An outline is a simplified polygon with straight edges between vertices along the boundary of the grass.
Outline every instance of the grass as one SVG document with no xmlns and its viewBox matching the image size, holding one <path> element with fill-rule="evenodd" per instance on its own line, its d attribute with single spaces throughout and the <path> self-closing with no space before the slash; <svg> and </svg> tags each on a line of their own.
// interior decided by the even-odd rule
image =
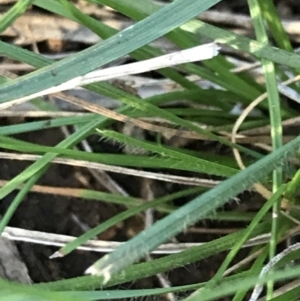
<svg viewBox="0 0 300 301">
<path fill-rule="evenodd" d="M 178 84 L 182 89 L 154 96 L 142 100 L 136 95 L 108 82 L 91 83 L 84 88 L 120 101 L 123 105 L 115 111 L 124 120 L 154 117 L 162 119 L 171 124 L 173 130 L 184 129 L 187 135 L 213 141 L 240 152 L 246 166 L 244 170 L 231 153 L 222 155 L 187 150 L 183 148 L 165 145 L 156 131 L 156 141 L 144 141 L 110 130 L 114 120 L 102 114 L 97 107 L 91 110 L 92 114 L 62 117 L 54 117 L 50 120 L 27 122 L 0 127 L 0 145 L 2 149 L 39 156 L 31 165 L 0 188 L 0 198 L 4 198 L 15 190 L 19 190 L 0 222 L 0 233 L 2 233 L 20 204 L 55 159 L 76 160 L 134 169 L 147 168 L 154 173 L 162 168 L 171 171 L 187 171 L 205 175 L 208 179 L 213 176 L 222 177 L 223 182 L 212 188 L 195 187 L 144 203 L 139 199 L 94 191 L 78 190 L 76 195 L 94 201 L 105 201 L 125 205 L 128 209 L 87 232 L 58 251 L 57 256 L 66 255 L 96 235 L 130 217 L 153 207 L 167 215 L 108 255 L 93 264 L 88 270 L 93 276 L 89 275 L 71 279 L 27 286 L 0 280 L 0 289 L 7 300 L 16 300 L 21 296 L 38 300 L 98 300 L 128 298 L 183 292 L 193 293 L 185 300 L 211 300 L 230 295 L 233 301 L 244 300 L 245 296 L 258 282 L 267 283 L 267 300 L 297 300 L 300 286 L 274 297 L 274 287 L 276 282 L 282 279 L 288 280 L 299 276 L 299 267 L 287 265 L 292 259 L 297 258 L 297 251 L 281 260 L 273 272 L 264 277 L 259 277 L 264 265 L 276 256 L 278 243 L 287 239 L 289 231 L 297 226 L 293 220 L 298 219 L 297 211 L 291 210 L 295 206 L 297 189 L 300 180 L 297 161 L 300 139 L 296 137 L 287 143 L 283 143 L 283 122 L 295 117 L 299 114 L 284 103 L 278 89 L 278 81 L 282 82 L 287 79 L 286 70 L 295 75 L 300 68 L 300 56 L 292 52 L 291 44 L 273 5 L 273 1 L 247 0 L 257 39 L 252 40 L 195 19 L 197 15 L 221 1 L 179 0 L 162 7 L 148 0 L 133 1 L 127 0 L 88 0 L 99 5 L 106 5 L 137 22 L 133 27 L 120 33 L 99 21 L 83 13 L 67 0 L 20 0 L 0 19 L 0 31 L 5 30 L 32 4 L 75 21 L 89 28 L 105 40 L 65 59 L 55 62 L 31 51 L 0 41 L 0 53 L 12 59 L 32 65 L 37 70 L 13 80 L 3 77 L 0 86 L 0 106 L 9 106 L 11 101 L 45 90 L 92 71 L 125 55 L 129 55 L 136 60 L 144 60 L 161 55 L 163 51 L 148 44 L 163 36 L 182 49 L 195 47 L 207 38 L 255 57 L 261 64 L 265 82 L 259 85 L 251 73 L 232 73 L 233 65 L 221 54 L 200 64 L 188 63 L 176 68 L 166 68 L 156 71 L 164 77 Z M 140 263 L 150 252 L 197 222 L 209 218 L 221 219 L 226 217 L 216 210 L 252 186 L 266 198 L 264 205 L 252 218 L 247 228 L 211 241 L 203 245 L 147 262 Z M 183 266 L 219 253 L 227 250 L 227 256 L 213 277 L 206 283 L 157 289 L 115 291 L 109 287 L 171 270 L 174 265 Z M 237 101 L 248 106 L 266 92 L 267 98 L 256 106 L 264 113 L 257 117 L 249 116 L 241 126 L 242 130 L 254 130 L 265 125 L 270 125 L 272 151 L 258 145 L 235 143 L 230 136 L 238 117 L 229 113 Z M 143 155 L 92 153 L 71 149 L 85 139 L 97 133 L 100 137 L 145 151 Z M 9 136 L 60 127 L 73 124 L 78 129 L 57 145 L 50 147 L 25 142 Z M 262 246 L 255 257 L 252 267 L 243 266 L 233 275 L 227 276 L 226 271 L 247 239 L 271 232 L 270 242 Z M 211 107 L 203 110 L 164 108 L 171 100 L 187 99 L 194 104 Z M 184 73 L 198 76 L 220 86 L 223 90 L 201 88 L 187 77 Z M 188 197 L 195 194 L 199 195 L 182 207 L 168 206 L 167 202 L 183 196 Z M 51 111 L 58 110 L 46 105 L 43 99 L 37 98 L 30 101 L 36 106 Z M 291 219 L 281 212 L 282 199 L 290 211 Z M 229 219 L 240 218 L 241 213 L 231 212 Z M 276 45 L 270 46 L 268 31 L 274 39 Z M 201 117 L 204 128 L 193 122 Z M 295 83 L 291 87 L 299 92 L 299 85 Z M 250 251 L 256 254 L 257 246 Z M 283 266 L 287 267 L 282 271 L 277 268 Z"/>
</svg>

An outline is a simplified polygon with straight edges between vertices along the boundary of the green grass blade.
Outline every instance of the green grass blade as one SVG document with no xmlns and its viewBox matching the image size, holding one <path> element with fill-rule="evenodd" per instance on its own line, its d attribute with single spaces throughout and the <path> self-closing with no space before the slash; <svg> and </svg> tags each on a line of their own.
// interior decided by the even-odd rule
<svg viewBox="0 0 300 301">
<path fill-rule="evenodd" d="M 161 10 L 146 19 L 123 31 L 121 33 L 78 53 L 42 69 L 31 73 L 15 80 L 13 80 L 0 86 L 0 103 L 26 96 L 63 83 L 77 76 L 85 74 L 133 51 L 140 47 L 145 45 L 160 37 L 194 17 L 220 1 L 221 0 L 205 0 L 201 1 L 189 0 L 178 0 L 165 7 Z M 179 16 L 175 18 L 165 18 L 166 14 Z"/>
<path fill-rule="evenodd" d="M 16 4 L 5 13 L 0 20 L 0 33 L 1 33 L 11 25 L 12 25 L 15 20 L 25 12 L 28 7 L 32 4 L 33 0 L 18 0 Z"/>
<path fill-rule="evenodd" d="M 64 1 L 64 6 L 56 1 L 52 0 L 45 1 L 41 0 L 35 0 L 34 4 L 42 8 L 61 15 L 77 22 L 91 29 L 95 33 L 104 39 L 110 38 L 112 36 L 119 33 L 117 30 L 89 16 L 84 14 L 79 10 L 71 3 Z M 195 83 L 191 82 L 174 69 L 168 68 L 164 68 L 156 71 L 180 84 L 184 87 L 190 89 L 194 89 L 198 87 Z M 161 50 L 153 47 L 149 45 L 146 45 L 130 53 L 132 57 L 138 60 L 143 60 L 147 59 L 164 54 Z M 198 92 L 201 94 L 202 89 L 198 89 Z"/>
<path fill-rule="evenodd" d="M 40 159 L 35 162 L 28 168 L 22 172 L 8 183 L 1 188 L 0 189 L 1 198 L 6 196 L 20 185 L 31 177 L 35 177 L 34 178 L 36 182 L 39 178 L 47 169 L 51 160 L 55 158 L 58 155 L 54 153 L 48 153 Z M 57 147 L 65 148 L 72 147 L 80 141 L 85 138 L 85 136 L 89 134 L 96 126 L 97 128 L 104 119 L 100 117 L 81 127 L 80 131 L 76 132 L 63 141 L 58 144 Z"/>
<path fill-rule="evenodd" d="M 255 86 L 245 82 L 239 77 L 228 70 L 226 60 L 220 56 L 219 56 L 207 62 L 202 63 L 211 69 L 216 72 L 214 73 L 193 64 L 187 64 L 182 68 L 209 80 L 249 100 L 253 98 L 258 97 L 261 93 L 255 89 Z M 161 9 L 161 6 L 149 1 L 144 0 L 133 2 L 129 0 L 97 0 L 93 2 L 109 6 L 137 21 L 139 21 Z M 180 29 L 176 29 L 165 36 L 182 48 L 187 48 L 195 46 L 199 44 L 199 38 L 185 33 Z"/>
<path fill-rule="evenodd" d="M 270 31 L 276 42 L 279 47 L 279 48 L 284 49 L 291 52 L 295 52 L 294 51 L 287 33 L 284 28 L 282 23 L 279 17 L 278 12 L 272 0 L 265 0 L 259 2 L 261 9 L 262 14 L 267 22 L 270 29 Z"/>
<path fill-rule="evenodd" d="M 260 271 L 261 273 L 261 268 L 266 260 L 269 252 L 268 247 L 264 247 L 264 249 L 262 252 L 256 259 L 248 272 L 252 275 L 259 275 Z M 245 300 L 245 297 L 247 293 L 247 290 L 241 290 L 237 291 L 232 301 L 241 301 Z"/>
<path fill-rule="evenodd" d="M 152 104 L 148 101 L 141 101 L 141 99 L 114 87 L 108 83 L 100 82 L 102 83 L 88 85 L 85 88 L 112 98 L 117 99 L 129 106 L 145 112 L 150 112 L 156 116 L 164 118 L 198 133 L 201 135 L 205 135 L 218 142 L 240 150 L 256 158 L 261 158 L 260 154 L 254 151 L 248 149 L 240 145 L 232 143 L 226 139 L 214 134 L 210 131 L 204 130 L 200 127 L 188 121 L 178 117 Z M 44 59 L 40 56 L 35 54 L 2 42 L 0 40 L 0 54 L 2 52 L 6 55 L 12 58 L 18 59 L 29 64 L 40 67 L 50 64 L 51 60 Z M 102 126 L 107 125 L 107 118 L 101 120 L 103 120 Z"/>
<path fill-rule="evenodd" d="M 256 57 L 266 59 L 275 63 L 281 64 L 290 67 L 294 69 L 300 67 L 300 55 L 288 52 L 275 47 L 269 46 L 254 40 L 249 39 L 245 37 L 232 33 L 232 32 L 221 29 L 198 20 L 192 20 L 181 26 L 181 28 L 189 32 L 199 33 L 203 36 L 213 39 L 218 43 L 223 44 L 227 44 L 234 48 L 256 56 Z"/>
<path fill-rule="evenodd" d="M 247 228 L 245 232 L 245 234 L 242 239 L 237 242 L 226 257 L 221 266 L 215 275 L 207 285 L 207 287 L 208 287 L 221 280 L 223 274 L 226 270 L 244 243 L 248 240 L 251 233 L 254 230 L 265 215 L 278 200 L 282 195 L 286 189 L 286 185 L 282 185 L 264 205 L 258 212 L 253 220 Z M 202 292 L 198 292 L 199 295 Z"/>
<path fill-rule="evenodd" d="M 82 301 L 87 300 L 82 298 L 74 296 L 71 297 L 61 293 L 54 293 L 49 291 L 37 289 L 30 285 L 27 285 L 11 282 L 7 280 L 0 278 L 0 289 L 1 301 L 6 297 L 5 300 L 10 301 L 54 301 Z"/>
<path fill-rule="evenodd" d="M 258 276 L 246 275 L 243 273 L 241 277 L 233 276 L 224 279 L 221 283 L 209 290 L 205 290 L 205 296 L 200 300 L 206 301 L 229 295 L 236 292 L 238 290 L 252 288 L 259 280 L 259 283 L 264 283 L 271 280 L 279 280 L 290 279 L 298 276 L 300 270 L 299 266 L 281 271 L 282 270 L 276 271 L 272 274 L 258 280 Z M 85 300 L 95 300 L 94 298 L 90 299 L 88 295 L 95 297 L 96 296 L 101 299 L 101 292 L 90 294 L 87 292 L 70 292 L 62 293 L 37 290 L 35 287 L 9 283 L 2 280 L 1 286 L 3 291 L 7 294 L 7 292 L 12 295 L 17 293 L 22 294 L 22 297 L 31 296 L 42 298 L 39 300 L 54 300 L 61 301 L 63 300 L 68 301 L 73 299 L 74 301 Z M 146 290 L 137 290 L 133 291 L 130 291 L 131 294 L 124 292 L 122 297 L 132 297 L 145 296 Z M 161 292 L 161 291 L 150 289 L 148 295 L 149 295 Z M 190 301 L 199 300 L 193 295 L 185 300 Z M 116 292 L 114 298 L 122 298 L 120 292 Z"/>
<path fill-rule="evenodd" d="M 1 126 L 0 129 L 0 135 L 10 135 L 29 132 L 33 132 L 33 131 L 49 129 L 57 127 L 65 126 L 82 124 L 87 123 L 92 119 L 93 119 L 98 115 L 94 114 L 87 114 L 83 116 L 76 116 L 64 117 L 46 120 L 29 122 L 24 123 L 5 126 Z"/>
<path fill-rule="evenodd" d="M 299 300 L 300 290 L 300 286 L 296 286 L 298 287 L 292 288 L 293 289 L 287 291 L 280 295 L 269 300 L 276 301 L 284 301 L 288 300 L 290 301 Z"/>
<path fill-rule="evenodd" d="M 150 202 L 147 202 L 139 206 L 134 207 L 127 210 L 118 214 L 104 222 L 93 228 L 89 230 L 85 233 L 64 246 L 55 253 L 60 257 L 66 255 L 70 253 L 88 240 L 92 239 L 109 228 L 117 224 L 118 223 L 127 219 L 134 215 L 146 210 L 150 208 L 155 208 L 173 200 L 187 195 L 187 191 L 182 191 L 160 198 L 156 199 Z M 195 189 L 192 189 L 192 192 L 195 192 Z"/>
<path fill-rule="evenodd" d="M 263 70 L 265 75 L 268 98 L 270 117 L 272 144 L 273 151 L 275 151 L 282 146 L 282 129 L 281 120 L 280 101 L 276 78 L 275 67 L 273 63 L 263 58 L 262 61 Z M 263 44 L 268 44 L 268 37 L 264 25 L 263 15 L 258 0 L 248 0 L 250 11 L 258 41 Z M 280 202 L 276 202 L 273 207 L 272 212 L 273 210 L 272 229 L 272 236 L 270 242 L 270 260 L 276 255 L 276 245 L 278 233 L 277 217 L 280 212 Z M 279 167 L 273 171 L 273 192 L 276 192 L 279 187 L 282 183 L 282 169 Z M 273 287 L 273 283 L 268 283 L 268 298 L 272 298 Z"/>
<path fill-rule="evenodd" d="M 9 183 L 0 189 L 0 193 L 1 193 L 3 197 L 9 193 L 25 181 L 32 176 L 47 164 L 54 158 L 57 157 L 55 153 L 46 154 L 46 155 L 31 166 L 29 170 L 26 170 L 15 178 Z M 0 41 L 2 51 L 4 51 L 8 55 L 13 55 L 14 58 L 19 59 L 30 64 L 40 67 L 44 66 L 50 63 L 51 61 L 40 56 L 19 48 L 12 45 L 8 45 Z M 71 147 L 87 136 L 95 127 L 99 127 L 104 122 L 108 119 L 101 117 L 97 119 L 93 120 L 88 124 L 87 124 L 77 132 L 72 135 L 58 145 L 59 148 Z M 106 84 L 91 85 L 98 93 L 99 89 L 98 87 L 102 87 L 101 92 L 106 91 L 111 87 Z M 120 97 L 130 97 L 130 95 L 125 93 L 121 93 Z M 110 94 L 109 96 L 115 97 L 115 94 Z M 121 108 L 120 111 L 125 110 Z"/>
<path fill-rule="evenodd" d="M 279 278 L 284 279 L 284 277 L 291 278 L 297 277 L 299 275 L 300 269 L 299 267 L 295 268 L 289 268 L 283 271 L 281 270 L 274 271 L 274 273 L 270 273 L 265 277 L 260 278 L 257 276 L 242 277 L 235 281 L 230 281 L 229 283 L 225 281 L 218 285 L 217 285 L 210 289 L 204 289 L 202 292 L 201 301 L 215 300 L 218 298 L 227 296 L 232 294 L 242 289 L 250 289 L 258 283 L 265 283 L 271 281 L 279 280 Z M 194 301 L 199 300 L 198 295 L 192 295 L 183 301 Z"/>
<path fill-rule="evenodd" d="M 209 242 L 203 245 L 185 250 L 185 251 L 167 256 L 147 262 L 130 266 L 124 269 L 124 273 L 122 272 L 112 277 L 112 278 L 106 286 L 111 286 L 116 285 L 130 281 L 155 275 L 158 273 L 167 271 L 174 268 L 174 266 L 179 267 L 185 265 L 187 262 L 192 263 L 209 257 L 231 248 L 236 242 L 238 240 L 242 238 L 245 230 L 241 230 Z M 50 283 L 37 284 L 34 286 L 39 286 L 44 289 L 57 290 L 82 290 L 95 289 L 102 286 L 101 279 L 100 277 L 88 276 L 85 276 L 74 279 L 55 281 Z M 268 232 L 270 224 L 268 222 L 264 222 L 257 227 L 251 235 L 251 238 Z"/>
<path fill-rule="evenodd" d="M 153 144 L 130 137 L 113 131 L 103 130 L 98 130 L 99 133 L 105 137 L 134 147 L 146 149 L 147 150 L 159 154 L 164 157 L 170 157 L 178 160 L 183 161 L 190 165 L 194 164 L 199 167 L 202 166 L 202 171 L 208 174 L 218 172 L 218 175 L 233 175 L 238 171 L 223 165 L 208 161 L 185 154 L 179 151 L 172 150 L 156 144 Z"/>
<path fill-rule="evenodd" d="M 223 166 L 219 164 L 195 158 L 194 160 L 190 155 L 179 154 L 175 160 L 174 158 L 176 151 L 166 151 L 173 154 L 173 156 L 168 158 L 161 158 L 131 155 L 100 154 L 94 153 L 89 153 L 82 151 L 74 150 L 70 150 L 62 148 L 41 146 L 24 142 L 11 144 L 4 137 L 0 138 L 0 146 L 4 148 L 18 151 L 22 151 L 34 153 L 47 153 L 47 152 L 58 155 L 62 154 L 70 158 L 80 160 L 85 160 L 91 162 L 96 162 L 109 165 L 141 167 L 156 168 L 165 168 L 192 171 L 201 173 L 204 172 L 210 174 L 227 177 L 237 173 L 237 170 L 229 167 Z M 34 174 L 39 168 L 28 167 L 27 172 L 27 177 Z M 8 186 L 14 185 L 12 180 L 7 185 L 5 190 L 4 187 L 0 189 L 0 197 L 4 192 Z"/>
<path fill-rule="evenodd" d="M 230 198 L 234 197 L 248 187 L 260 180 L 274 169 L 287 160 L 287 155 L 292 155 L 299 146 L 300 141 L 299 137 L 269 155 L 258 161 L 246 169 L 226 180 L 213 189 L 203 194 L 186 205 L 180 208 L 174 213 L 159 221 L 153 226 L 120 247 L 112 253 L 98 261 L 87 270 L 92 273 L 103 276 L 105 280 L 109 279 L 113 274 L 148 254 L 151 250 L 180 232 L 190 225 L 203 218 L 212 211 L 227 202 Z"/>
</svg>

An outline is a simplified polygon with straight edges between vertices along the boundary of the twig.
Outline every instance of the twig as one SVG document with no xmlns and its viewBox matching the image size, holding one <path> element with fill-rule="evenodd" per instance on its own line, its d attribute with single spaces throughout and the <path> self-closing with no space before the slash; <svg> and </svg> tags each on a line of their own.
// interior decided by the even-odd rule
<svg viewBox="0 0 300 301">
<path fill-rule="evenodd" d="M 62 247 L 66 244 L 74 240 L 76 237 L 58 234 L 36 231 L 23 229 L 12 227 L 6 227 L 2 235 L 2 236 L 14 241 L 20 241 L 38 244 Z M 79 250 L 91 251 L 96 252 L 111 252 L 120 246 L 123 242 L 110 241 L 94 240 L 90 240 L 76 248 Z M 163 244 L 156 249 L 152 251 L 152 254 L 171 254 L 178 253 L 190 248 L 196 247 L 207 243 L 205 242 L 203 243 L 175 243 Z M 251 239 L 245 244 L 244 244 L 243 248 L 251 247 L 256 245 L 260 245 L 268 242 L 270 237 L 269 233 Z"/>
</svg>

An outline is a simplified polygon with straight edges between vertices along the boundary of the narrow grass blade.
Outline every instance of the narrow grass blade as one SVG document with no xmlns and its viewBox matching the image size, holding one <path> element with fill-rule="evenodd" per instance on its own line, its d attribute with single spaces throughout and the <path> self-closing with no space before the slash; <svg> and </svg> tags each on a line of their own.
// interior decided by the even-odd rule
<svg viewBox="0 0 300 301">
<path fill-rule="evenodd" d="M 252 275 L 259 275 L 261 268 L 266 260 L 268 256 L 268 247 L 266 246 L 262 252 L 256 259 L 252 266 L 248 272 Z M 232 301 L 241 301 L 245 300 L 245 295 L 247 294 L 247 290 L 241 290 L 237 291 Z"/>
<path fill-rule="evenodd" d="M 282 133 L 280 101 L 276 78 L 275 67 L 273 63 L 265 59 L 261 59 L 266 82 L 266 87 L 268 95 L 268 100 L 270 116 L 272 147 L 274 152 L 282 146 Z M 268 38 L 264 23 L 263 14 L 258 0 L 248 0 L 248 4 L 250 9 L 250 14 L 252 18 L 257 38 L 258 41 L 263 44 L 268 44 Z M 276 253 L 276 245 L 278 233 L 278 215 L 280 212 L 280 202 L 276 202 L 273 207 L 272 212 L 273 212 L 272 227 L 272 236 L 270 242 L 270 259 L 274 257 Z M 272 189 L 274 193 L 277 191 L 282 183 L 282 169 L 279 167 L 273 171 L 273 185 Z M 273 283 L 268 283 L 268 298 L 272 298 L 273 287 Z"/>
<path fill-rule="evenodd" d="M 20 133 L 31 132 L 43 129 L 45 130 L 57 127 L 72 125 L 85 124 L 96 117 L 96 114 L 87 114 L 83 116 L 76 116 L 57 118 L 49 120 L 36 121 L 17 124 L 5 126 L 1 126 L 0 129 L 0 135 L 11 135 Z"/>
<path fill-rule="evenodd" d="M 59 85 L 25 96 L 13 100 L 14 104 L 20 103 L 26 101 L 39 97 L 55 93 L 98 82 L 105 81 L 122 76 L 141 73 L 155 70 L 189 62 L 210 59 L 218 54 L 219 47 L 215 43 L 211 43 L 172 53 L 147 60 L 119 66 L 116 66 L 104 69 L 93 71 L 84 75 L 75 77 Z M 4 103 L 1 107 L 5 107 Z"/>
<path fill-rule="evenodd" d="M 278 200 L 282 195 L 286 189 L 286 185 L 282 185 L 276 192 L 264 205 L 258 212 L 253 220 L 247 228 L 244 237 L 239 241 L 234 246 L 226 257 L 221 266 L 215 275 L 207 285 L 207 287 L 208 287 L 214 283 L 220 281 L 224 272 L 225 272 L 229 265 L 232 261 L 242 246 L 248 239 L 248 238 L 251 233 L 257 226 L 261 220 L 265 215 Z M 201 296 L 201 292 L 196 292 L 199 294 L 199 298 Z"/>
<path fill-rule="evenodd" d="M 237 144 L 233 144 L 226 139 L 214 134 L 210 131 L 204 130 L 200 127 L 188 121 L 171 114 L 164 110 L 159 108 L 151 103 L 150 101 L 141 101 L 141 99 L 123 91 L 107 83 L 102 82 L 97 84 L 91 84 L 85 87 L 93 91 L 118 100 L 129 106 L 144 112 L 150 112 L 156 116 L 162 117 L 188 129 L 192 130 L 201 135 L 205 135 L 218 142 L 233 147 L 254 157 L 255 158 L 261 158 L 260 154 Z M 17 48 L 0 41 L 0 53 L 2 51 L 9 57 L 21 60 L 29 64 L 40 67 L 51 63 L 51 60 L 48 60 L 40 56 L 22 49 Z M 103 118 L 101 123 L 100 121 L 98 125 L 102 124 L 102 126 L 107 125 L 108 120 Z M 128 108 L 120 112 L 125 113 L 132 110 Z M 70 137 L 67 139 L 71 139 L 71 135 Z"/>
<path fill-rule="evenodd" d="M 104 222 L 100 224 L 96 227 L 88 231 L 63 247 L 53 254 L 50 258 L 62 257 L 70 253 L 84 243 L 98 235 L 109 228 L 122 221 L 132 216 L 148 209 L 149 208 L 155 208 L 165 203 L 181 197 L 186 196 L 186 191 L 182 191 L 151 201 L 152 202 L 147 202 L 139 206 L 134 207 L 127 210 L 119 214 L 118 214 Z"/>
<path fill-rule="evenodd" d="M 25 12 L 28 7 L 32 4 L 33 0 L 18 0 L 16 4 L 5 13 L 0 20 L 0 33 L 1 33 L 11 25 L 12 25 L 15 20 Z"/>
<path fill-rule="evenodd" d="M 4 279 L 0 278 L 0 287 L 1 301 L 5 300 L 6 301 L 29 301 L 27 300 L 36 301 L 54 301 L 52 300 L 59 301 L 82 301 L 87 300 L 76 296 L 68 296 L 59 292 L 55 293 L 48 291 L 37 289 L 30 285 L 26 285 L 17 283 L 10 282 Z"/>
<path fill-rule="evenodd" d="M 77 22 L 89 28 L 95 33 L 103 39 L 106 39 L 116 34 L 119 34 L 117 30 L 83 13 L 78 9 L 71 3 L 67 1 L 63 1 L 63 5 L 62 5 L 56 1 L 52 0 L 45 1 L 41 0 L 34 0 L 34 4 L 42 8 L 54 13 L 61 15 Z M 173 69 L 169 68 L 165 68 L 157 71 L 157 72 L 168 78 L 169 78 L 178 83 L 183 87 L 190 89 L 197 88 L 197 85 L 191 81 L 187 79 L 177 71 Z M 164 54 L 161 50 L 153 47 L 149 45 L 146 45 L 130 53 L 130 56 L 138 60 L 143 60 Z"/>
<path fill-rule="evenodd" d="M 237 281 L 232 281 L 229 283 L 222 282 L 221 284 L 217 285 L 210 289 L 204 289 L 203 294 L 201 301 L 215 300 L 220 297 L 224 297 L 236 292 L 237 291 L 243 289 L 249 289 L 253 287 L 257 282 L 261 283 L 265 283 L 269 281 L 273 281 L 286 278 L 290 279 L 299 276 L 300 268 L 298 267 L 296 268 L 289 268 L 283 271 L 281 270 L 274 271 L 274 273 L 270 274 L 262 279 L 259 279 L 258 276 L 252 276 L 239 278 Z M 192 295 L 183 301 L 194 301 L 199 300 L 197 295 Z"/>
<path fill-rule="evenodd" d="M 206 69 L 191 64 L 184 66 L 184 69 L 209 80 L 243 97 L 248 100 L 258 97 L 261 93 L 256 89 L 256 85 L 248 83 L 236 75 L 230 72 L 228 67 L 229 63 L 221 56 L 204 63 L 208 68 Z M 139 21 L 152 14 L 160 10 L 162 6 L 147 0 L 142 0 L 134 3 L 129 0 L 96 0 L 93 2 L 106 5 L 128 16 L 134 20 Z M 198 45 L 200 40 L 199 37 L 185 33 L 179 28 L 172 31 L 165 36 L 183 49 Z M 214 74 L 209 72 L 209 69 L 214 71 Z M 252 81 L 252 79 L 248 81 Z"/>
<path fill-rule="evenodd" d="M 1 193 L 3 197 L 9 193 L 30 177 L 34 175 L 54 158 L 56 157 L 56 153 L 49 153 L 39 160 L 32 165 L 29 169 L 25 171 L 10 182 L 0 189 L 0 193 Z M 14 58 L 19 59 L 30 64 L 40 67 L 51 63 L 51 61 L 40 56 L 27 51 L 16 47 L 12 45 L 8 45 L 0 41 L 1 47 L 9 57 L 12 53 Z M 72 146 L 84 138 L 96 127 L 98 127 L 105 122 L 107 123 L 107 118 L 99 117 L 83 127 L 77 132 L 72 135 L 58 145 L 58 147 L 68 147 Z M 93 89 L 98 92 L 105 93 L 112 97 L 116 97 L 115 90 L 112 92 L 109 85 L 102 84 L 99 90 L 100 85 L 90 85 L 89 87 Z M 131 95 L 123 92 L 122 93 L 118 92 L 119 93 L 118 97 L 130 99 Z M 121 111 L 124 110 L 124 112 L 129 110 L 124 108 L 119 110 Z M 36 180 L 38 177 L 36 174 Z M 168 164 L 171 162 L 167 162 Z"/>
<path fill-rule="evenodd" d="M 151 250 L 180 232 L 190 225 L 203 218 L 208 214 L 248 187 L 260 180 L 274 169 L 287 160 L 289 155 L 290 157 L 299 148 L 300 138 L 297 138 L 271 154 L 258 161 L 246 169 L 233 176 L 229 179 L 223 182 L 215 188 L 203 194 L 186 205 L 180 208 L 165 218 L 157 222 L 156 224 L 125 244 L 109 255 L 99 260 L 87 270 L 87 273 L 102 276 L 105 282 L 109 280 L 112 275 L 132 263 L 147 255 Z"/>
<path fill-rule="evenodd" d="M 50 66 L 34 72 L 0 86 L 0 103 L 30 95 L 35 93 L 63 83 L 77 76 L 82 75 L 94 70 L 99 67 L 129 53 L 142 46 L 162 36 L 170 31 L 186 22 L 201 12 L 209 8 L 221 0 L 205 0 L 201 1 L 189 0 L 179 0 L 172 3 L 161 10 L 142 21 L 103 42 L 97 44 L 77 54 L 55 63 Z M 166 14 L 177 15 L 177 18 L 165 18 Z"/>
<path fill-rule="evenodd" d="M 43 153 L 50 152 L 57 155 L 63 154 L 71 158 L 112 165 L 126 166 L 143 167 L 179 169 L 190 171 L 200 172 L 228 177 L 235 174 L 238 170 L 212 162 L 191 157 L 192 156 L 181 154 L 170 150 L 165 153 L 172 153 L 172 157 L 168 158 L 160 158 L 132 155 L 134 156 L 126 155 L 116 155 L 89 153 L 81 151 L 64 149 L 63 148 L 40 146 L 34 144 L 20 143 L 9 143 L 4 137 L 0 138 L 0 146 L 4 148 L 13 150 L 37 153 Z M 27 169 L 34 173 L 37 170 L 29 168 Z M 178 158 L 174 159 L 174 158 L 176 153 Z M 0 197 L 2 192 L 0 188 Z"/>
<path fill-rule="evenodd" d="M 273 62 L 287 66 L 293 68 L 300 68 L 300 55 L 288 52 L 275 47 L 269 46 L 261 43 L 233 33 L 232 32 L 221 29 L 198 20 L 192 20 L 181 26 L 181 28 L 189 32 L 199 33 L 203 36 L 210 38 L 221 44 L 227 44 L 236 49 L 244 51 L 247 53 L 252 54 L 259 58 L 263 58 Z"/>
<path fill-rule="evenodd" d="M 218 175 L 224 175 L 231 171 L 232 173 L 231 175 L 235 174 L 238 171 L 216 163 L 204 160 L 185 154 L 179 151 L 172 150 L 156 144 L 151 144 L 145 141 L 142 141 L 113 131 L 101 130 L 97 131 L 105 137 L 134 147 L 141 148 L 145 149 L 154 153 L 158 153 L 164 157 L 170 157 L 182 161 L 186 162 L 186 164 L 195 164 L 196 166 L 201 165 L 204 167 L 207 162 L 207 167 L 205 173 L 209 173 L 208 174 L 214 170 L 221 173 Z"/>
<path fill-rule="evenodd" d="M 113 276 L 112 279 L 104 286 L 109 286 L 116 285 L 130 281 L 134 281 L 137 279 L 145 278 L 158 273 L 167 271 L 174 268 L 174 266 L 179 267 L 185 265 L 186 262 L 193 263 L 199 260 L 204 259 L 229 249 L 236 243 L 236 241 L 242 238 L 245 230 L 241 230 L 209 242 L 198 247 L 191 248 L 179 253 L 163 257 L 152 261 L 134 265 L 125 268 L 124 273 L 122 272 Z M 35 284 L 45 289 L 56 290 L 84 290 L 98 288 L 102 286 L 101 278 L 93 276 L 85 276 L 74 279 L 56 281 L 51 283 Z M 264 222 L 257 227 L 251 235 L 251 238 L 261 234 L 268 233 L 270 224 L 268 222 Z"/>
<path fill-rule="evenodd" d="M 294 51 L 287 33 L 285 30 L 278 14 L 278 12 L 273 1 L 271 0 L 265 0 L 259 2 L 264 18 L 268 23 L 269 29 L 270 27 L 270 32 L 274 38 L 279 48 L 284 49 L 291 52 L 295 52 Z"/>
</svg>

